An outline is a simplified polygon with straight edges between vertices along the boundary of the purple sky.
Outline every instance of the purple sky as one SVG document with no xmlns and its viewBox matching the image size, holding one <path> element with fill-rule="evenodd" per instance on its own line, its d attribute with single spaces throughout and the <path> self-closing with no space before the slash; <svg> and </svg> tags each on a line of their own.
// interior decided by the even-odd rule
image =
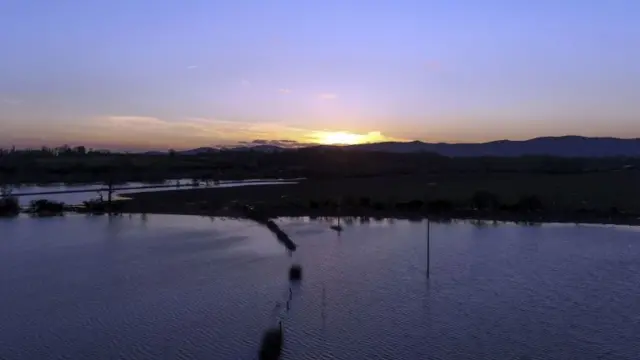
<svg viewBox="0 0 640 360">
<path fill-rule="evenodd" d="M 193 0 L 0 0 L 0 146 L 35 146 L 67 143 L 112 148 L 185 148 L 259 139 L 281 139 L 305 142 L 360 142 L 386 139 L 465 142 L 570 134 L 597 136 L 640 137 L 640 0 L 587 1 L 583 0 L 417 0 L 233 1 Z"/>
</svg>

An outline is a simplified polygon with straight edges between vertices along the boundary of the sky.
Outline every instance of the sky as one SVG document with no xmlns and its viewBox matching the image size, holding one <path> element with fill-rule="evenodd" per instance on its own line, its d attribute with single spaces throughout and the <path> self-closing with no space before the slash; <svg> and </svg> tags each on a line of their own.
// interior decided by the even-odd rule
<svg viewBox="0 0 640 360">
<path fill-rule="evenodd" d="M 435 142 L 474 142 L 565 135 L 640 137 L 640 1 L 634 0 L 387 0 L 0 0 L 0 146 L 36 147 L 66 144 L 118 149 L 180 149 L 251 142 L 322 143 L 349 143 L 415 140 Z"/>
</svg>

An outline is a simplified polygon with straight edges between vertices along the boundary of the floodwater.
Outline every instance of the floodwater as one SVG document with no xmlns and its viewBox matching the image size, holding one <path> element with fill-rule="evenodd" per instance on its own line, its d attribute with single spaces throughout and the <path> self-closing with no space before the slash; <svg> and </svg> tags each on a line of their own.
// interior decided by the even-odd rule
<svg viewBox="0 0 640 360">
<path fill-rule="evenodd" d="M 85 201 L 98 198 L 102 190 L 108 187 L 103 184 L 88 184 L 84 185 L 70 184 L 49 184 L 47 185 L 21 185 L 14 189 L 13 193 L 22 194 L 63 191 L 77 191 L 90 190 L 90 192 L 83 192 L 56 194 L 34 195 L 20 196 L 18 198 L 23 206 L 28 204 L 32 200 L 44 199 L 61 202 L 72 205 L 78 205 Z M 192 183 L 192 180 L 186 179 L 172 180 L 157 184 L 153 184 L 132 182 L 114 185 L 114 188 L 122 188 L 159 185 L 165 187 L 116 191 L 116 194 L 121 196 L 114 199 L 123 199 L 129 193 L 183 189 L 204 188 L 220 188 L 246 186 L 284 184 L 295 184 L 301 179 L 255 179 L 232 181 L 221 181 L 215 185 L 213 182 L 206 184 L 200 181 L 197 186 Z M 106 199 L 107 193 L 103 190 L 102 195 Z M 179 182 L 180 186 L 176 186 Z"/>
<path fill-rule="evenodd" d="M 395 220 L 342 221 L 345 228 L 341 235 L 329 229 L 330 222 L 305 219 L 279 220 L 283 227 L 300 246 L 291 258 L 268 230 L 251 222 L 216 218 L 156 215 L 109 218 L 74 216 L 41 219 L 23 218 L 0 220 L 0 359 L 256 359 L 262 332 L 282 319 L 285 333 L 283 359 L 297 360 L 316 359 L 638 359 L 640 348 L 640 230 L 632 227 L 558 225 L 531 226 L 460 223 L 431 224 L 431 278 L 426 278 L 426 223 Z M 303 281 L 290 289 L 286 274 L 292 261 L 303 265 Z"/>
</svg>

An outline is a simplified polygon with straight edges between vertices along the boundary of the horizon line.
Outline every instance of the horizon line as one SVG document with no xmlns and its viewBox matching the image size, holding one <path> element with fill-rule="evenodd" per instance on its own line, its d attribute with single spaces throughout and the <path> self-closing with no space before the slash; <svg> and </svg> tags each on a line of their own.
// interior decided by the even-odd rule
<svg viewBox="0 0 640 360">
<path fill-rule="evenodd" d="M 571 135 L 558 135 L 556 136 L 540 136 L 522 139 L 500 139 L 478 142 L 434 142 L 422 140 L 392 141 L 386 141 L 368 142 L 349 144 L 337 144 L 305 143 L 289 140 L 260 140 L 240 141 L 235 144 L 221 145 L 205 145 L 186 148 L 167 147 L 163 149 L 159 148 L 149 148 L 147 149 L 139 148 L 92 146 L 69 143 L 57 146 L 41 145 L 36 147 L 28 146 L 21 147 L 14 145 L 4 146 L 0 146 L 0 150 L 9 150 L 14 149 L 18 151 L 49 149 L 58 149 L 66 147 L 73 149 L 79 147 L 83 147 L 88 150 L 99 151 L 107 151 L 117 153 L 137 153 L 160 152 L 169 152 L 173 150 L 181 152 L 199 149 L 211 149 L 220 150 L 266 146 L 275 147 L 285 149 L 291 149 L 317 147 L 348 147 L 352 146 L 395 143 L 400 144 L 419 143 L 437 145 L 478 145 L 489 144 L 499 142 L 524 142 L 545 139 L 579 138 L 593 140 L 640 140 L 640 137 L 635 137 L 595 136 Z"/>
</svg>

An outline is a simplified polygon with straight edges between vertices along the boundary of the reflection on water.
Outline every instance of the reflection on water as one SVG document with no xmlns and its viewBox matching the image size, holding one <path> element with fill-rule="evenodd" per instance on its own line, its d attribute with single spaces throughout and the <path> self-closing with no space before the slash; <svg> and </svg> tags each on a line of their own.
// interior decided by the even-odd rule
<svg viewBox="0 0 640 360">
<path fill-rule="evenodd" d="M 22 206 L 26 205 L 33 200 L 44 199 L 76 205 L 80 204 L 84 201 L 95 199 L 102 195 L 106 198 L 106 191 L 100 191 L 106 189 L 107 186 L 103 184 L 87 184 L 83 185 L 65 184 L 50 184 L 46 185 L 21 185 L 13 188 L 13 192 L 23 194 L 60 191 L 73 191 L 88 190 L 91 192 L 77 193 L 51 194 L 27 196 L 20 196 L 19 199 Z M 269 185 L 282 184 L 294 184 L 301 179 L 281 180 L 268 180 L 256 179 L 236 181 L 206 182 L 198 182 L 196 186 L 191 180 L 183 179 L 156 183 L 154 184 L 133 182 L 114 185 L 116 189 L 120 188 L 150 186 L 156 185 L 165 187 L 155 188 L 147 188 L 131 190 L 124 190 L 116 191 L 117 196 L 113 199 L 126 199 L 126 194 L 141 192 L 147 192 L 167 190 L 202 188 L 222 188 L 244 186 Z"/>
<path fill-rule="evenodd" d="M 431 279 L 426 280 L 426 222 L 365 218 L 341 219 L 345 230 L 339 235 L 328 228 L 336 219 L 285 219 L 278 222 L 300 246 L 291 259 L 269 230 L 247 221 L 189 216 L 129 215 L 114 218 L 73 216 L 42 219 L 21 218 L 0 221 L 0 310 L 0 359 L 74 358 L 183 359 L 255 359 L 262 331 L 275 322 L 277 304 L 284 304 L 289 297 L 287 271 L 292 261 L 303 265 L 305 279 L 293 291 L 289 311 L 284 315 L 285 335 L 284 359 L 636 359 L 640 349 L 640 302 L 640 240 L 635 227 L 552 225 L 530 227 L 511 224 L 456 222 L 431 224 Z"/>
</svg>

